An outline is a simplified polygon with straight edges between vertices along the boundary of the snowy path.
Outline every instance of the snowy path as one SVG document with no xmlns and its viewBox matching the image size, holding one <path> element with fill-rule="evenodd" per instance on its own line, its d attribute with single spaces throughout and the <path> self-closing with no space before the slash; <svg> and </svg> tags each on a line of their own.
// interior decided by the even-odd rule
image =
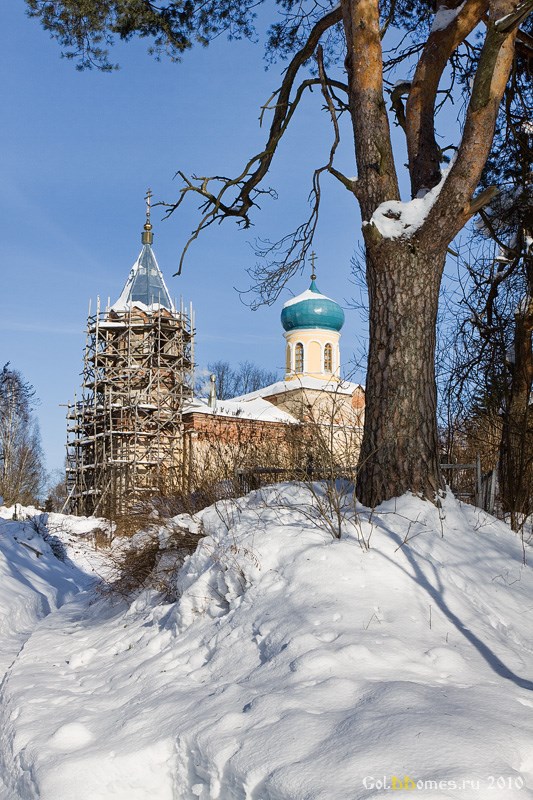
<svg viewBox="0 0 533 800">
<path fill-rule="evenodd" d="M 43 620 L 54 614 L 56 610 L 73 599 L 80 590 L 88 587 L 95 582 L 94 574 L 82 570 L 69 559 L 64 563 L 58 560 L 31 520 L 18 522 L 0 517 L 0 696 L 20 656 Z M 0 732 L 0 800 L 20 800 L 6 784 L 9 769 L 5 764 L 5 730 Z M 77 544 L 76 549 L 82 563 L 88 563 L 85 554 L 88 548 Z"/>
</svg>

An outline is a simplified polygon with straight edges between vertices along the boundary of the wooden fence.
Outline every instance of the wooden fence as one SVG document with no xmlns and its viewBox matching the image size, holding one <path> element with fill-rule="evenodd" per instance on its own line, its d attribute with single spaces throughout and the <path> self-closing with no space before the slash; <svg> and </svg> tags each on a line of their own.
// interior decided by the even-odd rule
<svg viewBox="0 0 533 800">
<path fill-rule="evenodd" d="M 494 513 L 497 490 L 497 469 L 483 474 L 479 455 L 474 463 L 461 464 L 443 463 L 441 467 L 447 484 L 458 498 L 484 509 L 490 513 Z M 323 469 L 310 463 L 305 466 L 293 469 L 270 467 L 241 468 L 236 470 L 236 476 L 240 489 L 244 493 L 275 483 L 292 480 L 300 481 L 344 479 L 355 483 L 357 467 Z"/>
</svg>

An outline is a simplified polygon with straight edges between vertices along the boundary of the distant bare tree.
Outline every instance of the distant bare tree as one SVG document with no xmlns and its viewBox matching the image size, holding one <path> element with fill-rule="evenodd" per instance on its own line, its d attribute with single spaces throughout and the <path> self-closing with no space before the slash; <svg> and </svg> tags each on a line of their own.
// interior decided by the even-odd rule
<svg viewBox="0 0 533 800">
<path fill-rule="evenodd" d="M 48 485 L 45 506 L 45 511 L 50 512 L 62 512 L 68 495 L 66 480 L 65 469 L 62 469 L 57 469 L 50 473 L 48 479 Z"/>
<path fill-rule="evenodd" d="M 222 400 L 240 396 L 260 389 L 276 381 L 277 377 L 276 373 L 260 367 L 249 361 L 240 362 L 237 367 L 232 367 L 228 361 L 220 360 L 208 363 L 207 368 L 208 372 L 215 375 L 216 381 L 217 397 Z M 197 394 L 205 393 L 205 379 L 197 387 Z"/>
<path fill-rule="evenodd" d="M 6 505 L 11 505 L 16 502 L 27 504 L 36 501 L 42 488 L 45 476 L 43 456 L 38 425 L 33 415 L 33 409 L 35 401 L 35 392 L 32 386 L 24 380 L 20 372 L 10 369 L 8 362 L 0 373 L 0 493 Z"/>
<path fill-rule="evenodd" d="M 526 228 L 518 228 L 514 233 L 512 248 L 487 248 L 487 254 L 466 264 L 467 275 L 464 280 L 464 295 L 456 309 L 457 325 L 454 344 L 449 348 L 454 358 L 449 373 L 447 403 L 454 411 L 461 448 L 469 441 L 481 455 L 484 469 L 492 469 L 498 465 L 502 509 L 510 514 L 512 527 L 516 529 L 533 508 L 533 409 L 531 405 L 531 393 L 533 385 L 533 253 L 530 248 L 531 237 Z"/>
</svg>

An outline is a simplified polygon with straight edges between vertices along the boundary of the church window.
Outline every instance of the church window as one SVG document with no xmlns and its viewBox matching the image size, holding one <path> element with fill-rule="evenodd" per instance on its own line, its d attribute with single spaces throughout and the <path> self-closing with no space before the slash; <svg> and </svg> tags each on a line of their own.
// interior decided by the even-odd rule
<svg viewBox="0 0 533 800">
<path fill-rule="evenodd" d="M 290 372 L 291 368 L 291 350 L 290 345 L 287 345 L 286 350 L 286 369 L 287 373 Z"/>
<path fill-rule="evenodd" d="M 329 343 L 324 346 L 324 372 L 328 373 L 332 373 L 333 364 L 332 347 Z"/>
<path fill-rule="evenodd" d="M 298 342 L 295 348 L 295 373 L 303 373 L 304 369 L 304 347 L 302 343 Z"/>
</svg>

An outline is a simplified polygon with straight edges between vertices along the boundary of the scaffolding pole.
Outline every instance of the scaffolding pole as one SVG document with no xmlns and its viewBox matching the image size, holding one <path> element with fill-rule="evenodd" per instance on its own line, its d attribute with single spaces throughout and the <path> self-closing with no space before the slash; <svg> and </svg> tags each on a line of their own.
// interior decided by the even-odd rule
<svg viewBox="0 0 533 800">
<path fill-rule="evenodd" d="M 193 378 L 194 329 L 192 305 L 187 315 L 182 304 L 179 312 L 171 313 L 160 306 L 154 311 L 134 307 L 125 312 L 116 312 L 108 307 L 102 312 L 99 297 L 94 314 L 89 307 L 82 377 L 81 399 L 67 406 L 67 485 L 70 511 L 74 514 L 115 516 L 126 512 L 141 500 L 160 494 L 171 494 L 183 488 L 183 437 L 182 410 L 185 402 L 192 396 Z"/>
</svg>

